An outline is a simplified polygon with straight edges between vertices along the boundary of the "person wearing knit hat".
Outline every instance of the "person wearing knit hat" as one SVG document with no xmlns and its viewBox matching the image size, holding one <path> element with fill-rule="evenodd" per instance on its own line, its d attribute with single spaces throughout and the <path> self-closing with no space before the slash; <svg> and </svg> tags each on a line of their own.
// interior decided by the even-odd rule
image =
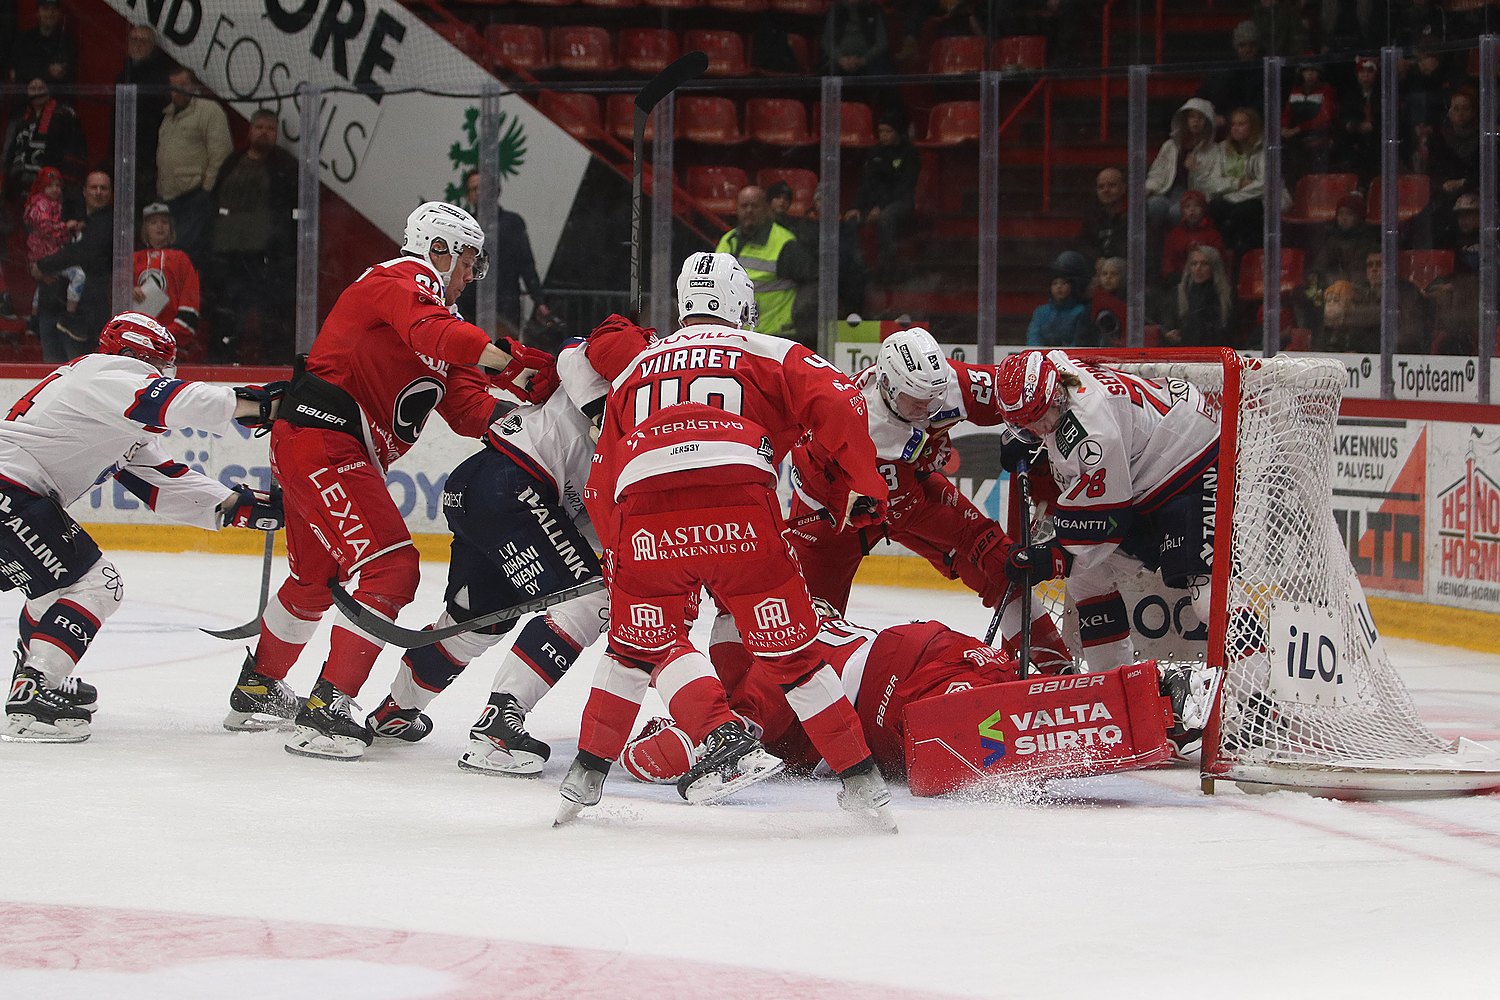
<svg viewBox="0 0 1500 1000">
<path fill-rule="evenodd" d="M 1336 281 L 1355 281 L 1363 277 L 1368 252 L 1381 246 L 1378 227 L 1366 222 L 1366 202 L 1359 192 L 1351 191 L 1338 200 L 1334 221 L 1326 224 L 1319 248 L 1311 263 L 1311 275 L 1315 275 L 1318 288 L 1325 289 Z"/>
<path fill-rule="evenodd" d="M 1379 147 L 1381 124 L 1381 94 L 1378 63 L 1373 57 L 1361 56 L 1354 60 L 1355 82 L 1343 91 L 1338 98 L 1337 124 L 1333 134 L 1334 145 L 1332 163 L 1337 170 L 1358 174 L 1361 184 L 1368 183 L 1379 171 Z"/>
<path fill-rule="evenodd" d="M 1196 95 L 1209 101 L 1216 108 L 1215 123 L 1216 131 L 1221 133 L 1229 127 L 1228 116 L 1233 109 L 1243 107 L 1262 108 L 1264 103 L 1264 69 L 1261 61 L 1263 54 L 1261 33 L 1253 21 L 1246 20 L 1239 23 L 1232 35 L 1234 61 L 1220 64 L 1220 68 L 1206 74 Z"/>
<path fill-rule="evenodd" d="M 878 145 L 869 152 L 863 167 L 854 207 L 844 214 L 843 220 L 875 228 L 877 233 L 877 262 L 875 276 L 877 283 L 888 284 L 893 280 L 896 257 L 896 239 L 905 232 L 914 214 L 915 195 L 920 169 L 920 156 L 907 134 L 904 115 L 896 110 L 887 110 L 880 118 L 876 131 Z"/>
</svg>

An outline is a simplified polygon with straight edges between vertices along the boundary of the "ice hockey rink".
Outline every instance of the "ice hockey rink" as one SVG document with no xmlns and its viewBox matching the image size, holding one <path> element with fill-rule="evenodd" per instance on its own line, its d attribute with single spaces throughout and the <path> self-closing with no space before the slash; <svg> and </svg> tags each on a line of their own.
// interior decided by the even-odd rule
<svg viewBox="0 0 1500 1000">
<path fill-rule="evenodd" d="M 595 657 L 590 653 L 530 719 L 533 733 L 553 744 L 553 758 L 539 781 L 463 773 L 455 763 L 489 688 L 498 651 L 479 661 L 431 708 L 437 731 L 421 744 L 377 748 L 356 764 L 290 757 L 276 734 L 230 734 L 219 726 L 244 650 L 197 631 L 241 624 L 254 609 L 261 562 L 248 556 L 115 552 L 127 599 L 83 663 L 101 695 L 91 740 L 81 746 L 0 744 L 4 876 L 0 880 L 0 996 L 126 1000 L 396 1000 L 436 998 L 807 998 L 1194 996 L 1237 997 L 1496 996 L 1495 940 L 1500 939 L 1500 796 L 1397 804 L 1340 803 L 1287 793 L 1250 797 L 1223 783 L 1215 797 L 1201 795 L 1195 769 L 1182 767 L 939 800 L 895 792 L 899 836 L 869 833 L 835 806 L 836 781 L 772 780 L 719 807 L 688 807 L 671 787 L 639 785 L 617 768 L 600 805 L 563 830 L 550 827 Z M 1386 643 L 1427 720 L 1440 734 L 1500 743 L 1500 657 L 1389 639 Z M 859 586 L 849 616 L 872 627 L 926 617 L 981 635 L 989 617 L 974 597 L 947 592 Z M 425 562 L 423 588 L 401 621 L 420 626 L 439 605 L 444 567 Z M 398 658 L 388 649 L 359 700 L 368 711 L 384 694 Z M 290 679 L 305 692 L 321 663 L 327 625 Z M 20 603 L 14 593 L 0 596 L 0 615 L 12 622 Z"/>
</svg>

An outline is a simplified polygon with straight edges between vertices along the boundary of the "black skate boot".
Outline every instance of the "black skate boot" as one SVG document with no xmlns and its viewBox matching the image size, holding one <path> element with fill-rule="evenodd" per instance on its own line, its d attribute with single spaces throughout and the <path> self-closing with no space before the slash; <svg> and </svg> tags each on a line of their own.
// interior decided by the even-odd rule
<svg viewBox="0 0 1500 1000">
<path fill-rule="evenodd" d="M 549 745 L 531 736 L 524 728 L 525 713 L 515 696 L 501 691 L 491 694 L 487 705 L 470 731 L 470 745 L 458 762 L 461 768 L 487 774 L 532 777 L 539 776 L 550 755 Z"/>
<path fill-rule="evenodd" d="M 554 822 L 554 827 L 563 826 L 577 817 L 584 808 L 598 804 L 602 797 L 602 788 L 611 763 L 585 751 L 580 751 L 571 766 L 560 788 L 562 802 Z"/>
<path fill-rule="evenodd" d="M 22 665 L 15 672 L 7 700 L 4 726 L 0 730 L 0 739 L 15 742 L 61 743 L 79 743 L 89 739 L 92 711 L 75 704 L 63 690 L 47 687 L 40 672 Z"/>
<path fill-rule="evenodd" d="M 433 726 L 431 718 L 416 708 L 403 709 L 388 695 L 381 704 L 367 717 L 366 724 L 376 738 L 414 743 L 419 741 L 431 733 Z"/>
<path fill-rule="evenodd" d="M 291 728 L 303 700 L 283 681 L 271 678 L 257 672 L 253 653 L 248 652 L 236 685 L 229 697 L 230 710 L 223 721 L 224 729 L 231 731 L 244 732 Z"/>
<path fill-rule="evenodd" d="M 97 688 L 73 675 L 68 675 L 56 688 L 50 689 L 64 700 L 75 707 L 83 709 L 91 713 L 97 709 L 98 701 Z M 12 678 L 13 685 L 24 668 L 26 653 L 19 640 L 14 654 L 16 661 L 16 667 Z"/>
<path fill-rule="evenodd" d="M 840 774 L 843 786 L 836 798 L 841 808 L 854 814 L 873 828 L 894 833 L 898 828 L 889 808 L 890 792 L 872 757 Z"/>
<path fill-rule="evenodd" d="M 742 788 L 773 776 L 782 770 L 785 762 L 766 751 L 759 741 L 737 723 L 724 723 L 706 736 L 700 758 L 678 781 L 678 789 L 681 796 L 691 804 L 710 804 L 721 800 Z"/>
<path fill-rule="evenodd" d="M 352 700 L 326 679 L 320 679 L 296 717 L 296 730 L 284 747 L 291 754 L 342 761 L 359 759 L 374 740 L 369 726 L 355 721 L 351 714 Z"/>
</svg>

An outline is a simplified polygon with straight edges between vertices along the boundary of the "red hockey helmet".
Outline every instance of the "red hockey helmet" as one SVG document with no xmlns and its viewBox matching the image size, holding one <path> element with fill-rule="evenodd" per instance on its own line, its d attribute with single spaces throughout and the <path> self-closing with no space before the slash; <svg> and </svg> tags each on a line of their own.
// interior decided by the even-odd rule
<svg viewBox="0 0 1500 1000">
<path fill-rule="evenodd" d="M 1027 427 L 1039 421 L 1057 401 L 1060 393 L 1060 376 L 1056 366 L 1042 351 L 1028 351 L 1008 355 L 998 367 L 998 388 L 1000 405 L 1006 422 L 1017 427 Z"/>
<path fill-rule="evenodd" d="M 156 320 L 140 312 L 125 312 L 114 317 L 102 328 L 99 341 L 99 353 L 132 356 L 151 363 L 164 372 L 176 367 L 177 344 L 174 336 Z"/>
</svg>

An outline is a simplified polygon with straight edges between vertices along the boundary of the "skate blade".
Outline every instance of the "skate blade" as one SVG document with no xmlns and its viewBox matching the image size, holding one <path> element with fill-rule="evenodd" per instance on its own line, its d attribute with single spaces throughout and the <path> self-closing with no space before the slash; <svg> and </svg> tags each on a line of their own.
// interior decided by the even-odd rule
<svg viewBox="0 0 1500 1000">
<path fill-rule="evenodd" d="M 285 744 L 285 750 L 290 754 L 312 758 L 336 761 L 352 761 L 361 759 L 367 746 L 358 739 L 347 737 L 328 737 L 309 727 L 297 727 L 295 735 Z"/>
<path fill-rule="evenodd" d="M 0 732 L 0 740 L 8 742 L 35 743 L 79 743 L 87 741 L 91 735 L 89 722 L 81 720 L 60 720 L 54 724 L 41 723 L 33 716 L 21 714 L 11 714 L 6 717 L 6 724 Z"/>
<path fill-rule="evenodd" d="M 870 808 L 855 810 L 852 814 L 859 825 L 875 832 L 895 834 L 899 832 L 898 826 L 893 813 L 887 805 L 876 808 Z"/>
<path fill-rule="evenodd" d="M 553 824 L 553 828 L 559 828 L 572 823 L 580 814 L 585 807 L 583 804 L 563 799 Z"/>
<path fill-rule="evenodd" d="M 512 753 L 496 749 L 487 743 L 484 750 L 474 749 L 465 752 L 457 762 L 461 769 L 492 776 L 503 776 L 527 778 L 537 778 L 543 773 L 544 758 L 523 751 Z"/>
<path fill-rule="evenodd" d="M 295 722 L 291 719 L 282 718 L 263 713 L 248 713 L 231 710 L 223 721 L 223 728 L 228 731 L 239 732 L 291 731 L 295 727 Z"/>
<path fill-rule="evenodd" d="M 688 803 L 694 805 L 710 805 L 721 801 L 746 787 L 779 774 L 785 766 L 785 762 L 778 758 L 770 757 L 774 764 L 760 766 L 740 773 L 726 782 L 716 782 L 717 774 L 706 775 L 688 787 L 684 795 Z"/>
</svg>

